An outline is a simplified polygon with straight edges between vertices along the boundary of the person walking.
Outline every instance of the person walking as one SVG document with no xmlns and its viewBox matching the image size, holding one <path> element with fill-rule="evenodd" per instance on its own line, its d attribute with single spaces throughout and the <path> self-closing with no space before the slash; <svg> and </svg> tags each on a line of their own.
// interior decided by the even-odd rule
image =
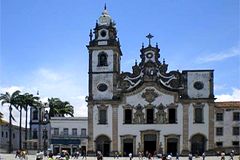
<svg viewBox="0 0 240 160">
<path fill-rule="evenodd" d="M 205 152 L 203 152 L 202 155 L 202 159 L 205 160 Z"/>
</svg>

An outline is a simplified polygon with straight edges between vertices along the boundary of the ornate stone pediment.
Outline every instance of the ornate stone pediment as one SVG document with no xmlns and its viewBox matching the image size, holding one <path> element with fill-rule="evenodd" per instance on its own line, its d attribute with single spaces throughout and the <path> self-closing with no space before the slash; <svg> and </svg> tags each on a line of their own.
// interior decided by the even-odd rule
<svg viewBox="0 0 240 160">
<path fill-rule="evenodd" d="M 146 101 L 150 103 L 151 103 L 158 97 L 158 93 L 154 91 L 156 90 L 153 89 L 146 89 L 144 93 L 142 95 L 143 99 L 144 97 Z"/>
</svg>

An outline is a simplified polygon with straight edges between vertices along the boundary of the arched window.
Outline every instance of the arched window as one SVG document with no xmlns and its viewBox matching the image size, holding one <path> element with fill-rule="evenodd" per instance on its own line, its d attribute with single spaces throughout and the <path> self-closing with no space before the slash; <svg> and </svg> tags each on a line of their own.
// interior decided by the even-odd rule
<svg viewBox="0 0 240 160">
<path fill-rule="evenodd" d="M 108 65 L 107 62 L 107 54 L 105 52 L 101 52 L 98 56 L 98 66 L 107 66 Z"/>
</svg>

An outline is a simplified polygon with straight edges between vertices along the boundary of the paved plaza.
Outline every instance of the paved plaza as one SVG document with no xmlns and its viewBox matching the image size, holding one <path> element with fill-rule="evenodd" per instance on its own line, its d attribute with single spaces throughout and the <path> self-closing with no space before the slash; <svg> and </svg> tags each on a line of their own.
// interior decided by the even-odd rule
<svg viewBox="0 0 240 160">
<path fill-rule="evenodd" d="M 15 154 L 0 154 L 0 160 L 20 160 L 17 158 L 15 158 Z M 210 156 L 212 157 L 206 157 L 205 160 L 219 160 L 222 158 L 218 157 L 214 157 Z M 28 155 L 28 156 L 27 160 L 34 160 L 36 159 L 35 155 Z M 122 157 L 118 159 L 116 159 L 114 160 L 129 160 L 129 158 L 127 157 Z M 113 157 L 104 157 L 104 160 L 113 160 L 115 159 Z M 87 159 L 85 160 L 95 160 L 98 158 L 94 157 L 87 157 Z M 180 157 L 179 160 L 188 160 L 188 157 Z M 235 160 L 240 160 L 239 156 L 235 156 L 234 159 Z M 193 158 L 193 160 L 202 160 L 201 156 L 200 158 Z M 225 160 L 229 160 L 230 158 L 231 157 L 227 156 L 226 155 Z M 139 160 L 139 158 L 138 157 L 134 157 L 133 160 Z M 78 160 L 83 160 L 81 156 L 79 159 L 78 157 Z M 172 160 L 176 160 L 175 156 L 174 158 L 173 156 Z M 69 159 L 72 160 L 77 160 L 73 158 L 72 158 Z M 156 158 L 154 159 L 152 160 L 160 160 Z M 47 160 L 47 157 L 45 157 L 44 160 Z M 143 159 L 146 160 L 148 159 Z"/>
</svg>

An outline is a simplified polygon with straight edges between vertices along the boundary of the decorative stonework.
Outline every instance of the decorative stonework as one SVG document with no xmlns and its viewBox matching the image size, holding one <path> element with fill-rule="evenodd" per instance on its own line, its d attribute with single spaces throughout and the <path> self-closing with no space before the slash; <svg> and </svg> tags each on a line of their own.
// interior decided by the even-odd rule
<svg viewBox="0 0 240 160">
<path fill-rule="evenodd" d="M 103 104 L 101 104 L 97 106 L 98 109 L 103 110 L 107 110 L 108 106 Z"/>
<path fill-rule="evenodd" d="M 142 96 L 147 102 L 151 103 L 158 97 L 158 93 L 156 93 L 154 89 L 146 89 L 144 93 L 143 92 Z"/>
<path fill-rule="evenodd" d="M 160 105 L 156 107 L 158 111 L 157 110 L 156 115 L 155 122 L 158 124 L 163 124 L 167 123 L 166 112 L 164 112 L 164 107 L 161 103 Z"/>
<path fill-rule="evenodd" d="M 135 107 L 136 111 L 134 114 L 133 123 L 141 124 L 145 122 L 144 114 L 142 110 L 143 110 L 143 108 L 140 104 Z"/>
</svg>

